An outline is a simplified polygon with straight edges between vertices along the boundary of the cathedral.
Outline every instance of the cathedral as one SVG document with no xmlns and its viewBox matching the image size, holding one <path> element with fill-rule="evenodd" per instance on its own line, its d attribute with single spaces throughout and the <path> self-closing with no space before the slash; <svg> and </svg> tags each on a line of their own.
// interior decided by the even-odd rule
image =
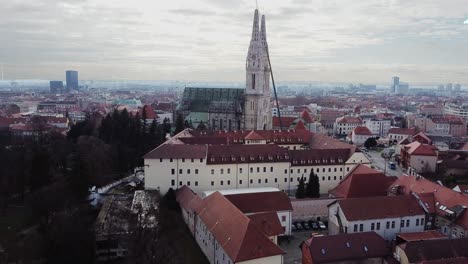
<svg viewBox="0 0 468 264">
<path fill-rule="evenodd" d="M 185 88 L 182 98 L 176 109 L 176 115 L 180 115 L 196 129 L 201 123 L 207 128 L 214 130 L 268 130 L 272 129 L 272 121 L 270 79 L 271 72 L 268 59 L 268 46 L 266 36 L 265 16 L 263 14 L 260 21 L 258 9 L 255 9 L 252 34 L 246 60 L 246 86 L 244 89 L 234 88 L 209 88 L 189 87 Z"/>
</svg>

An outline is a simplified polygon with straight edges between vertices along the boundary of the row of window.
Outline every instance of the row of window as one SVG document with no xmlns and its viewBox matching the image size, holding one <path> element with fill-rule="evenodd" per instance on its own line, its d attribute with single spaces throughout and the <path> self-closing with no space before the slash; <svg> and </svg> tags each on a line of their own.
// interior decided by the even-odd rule
<svg viewBox="0 0 468 264">
<path fill-rule="evenodd" d="M 171 174 L 174 175 L 175 175 L 175 169 L 171 169 Z M 191 169 L 187 169 L 186 172 L 187 174 L 191 174 Z M 183 169 L 179 169 L 179 174 L 182 175 L 183 173 Z M 198 174 L 199 170 L 197 169 L 195 169 L 194 172 L 196 174 Z"/>
<path fill-rule="evenodd" d="M 376 222 L 378 223 L 371 223 L 371 227 L 370 230 L 372 231 L 376 230 L 380 230 L 380 222 Z M 364 225 L 362 224 L 354 224 L 354 232 L 357 232 L 359 226 L 359 231 L 362 232 L 363 232 L 364 228 Z M 410 226 L 410 219 L 406 219 L 406 221 L 402 219 L 400 225 L 400 227 L 405 227 L 405 223 L 407 228 L 408 227 Z M 386 224 L 386 229 L 390 229 L 390 226 L 393 230 L 395 227 L 395 221 L 387 221 Z M 416 226 L 423 225 L 424 225 L 424 218 L 420 218 L 422 219 L 416 219 Z"/>
<path fill-rule="evenodd" d="M 200 163 L 203 163 L 204 159 L 202 158 L 199 159 Z M 184 164 L 186 160 L 187 159 L 183 158 L 181 160 Z M 194 164 L 194 160 L 196 159 L 192 158 L 190 159 L 192 164 L 193 162 Z M 160 158 L 160 162 L 162 162 L 165 160 L 162 158 Z M 173 159 L 171 158 L 168 160 L 171 162 L 173 162 Z"/>
<path fill-rule="evenodd" d="M 176 170 L 175 169 L 171 169 L 171 175 L 175 175 Z M 185 174 L 191 174 L 191 169 L 187 169 Z M 254 168 L 250 166 L 250 173 L 254 173 Z M 220 168 L 220 174 L 224 174 L 224 168 Z M 227 174 L 231 174 L 231 169 L 227 167 Z M 195 168 L 194 173 L 194 174 L 198 174 L 200 170 L 196 169 Z M 256 167 L 257 174 L 258 173 L 260 173 L 260 167 Z M 263 166 L 263 172 L 267 173 L 267 168 Z M 183 169 L 179 169 L 179 175 L 183 174 Z M 215 169 L 211 169 L 211 174 L 214 175 L 215 173 Z M 243 168 L 239 168 L 239 173 L 243 173 Z M 270 172 L 274 172 L 274 171 L 273 167 L 270 167 Z M 316 173 L 320 172 L 320 168 L 316 168 Z M 303 173 L 307 173 L 307 169 L 303 169 Z M 328 172 L 332 172 L 332 168 L 328 168 Z M 297 169 L 297 173 L 301 173 L 301 169 Z M 344 168 L 339 168 L 339 171 L 342 172 Z M 333 172 L 337 172 L 337 168 L 334 168 Z M 285 169 L 285 174 L 287 174 L 289 170 Z M 293 169 L 290 169 L 290 173 L 294 173 Z M 324 169 L 323 167 L 322 172 L 326 172 L 326 171 L 325 167 Z M 349 167 L 347 167 L 347 171 L 349 171 Z M 323 180 L 325 180 L 324 178 L 323 176 Z"/>
<path fill-rule="evenodd" d="M 171 186 L 175 186 L 175 180 L 171 180 Z M 269 179 L 264 179 L 264 183 L 267 184 L 269 183 Z M 187 181 L 186 184 L 187 186 L 191 186 L 191 181 Z M 260 184 L 262 183 L 262 179 L 258 179 L 257 181 L 259 185 Z M 220 184 L 222 186 L 223 186 L 225 181 L 221 179 Z M 231 181 L 229 180 L 226 181 L 227 185 L 231 185 Z M 274 183 L 278 183 L 278 178 L 274 178 Z M 198 186 L 198 181 L 194 181 L 194 186 Z M 252 184 L 254 183 L 254 179 L 250 179 L 250 184 Z M 179 181 L 179 186 L 181 186 L 183 185 L 183 181 Z M 293 181 L 294 183 L 294 179 L 292 176 L 290 179 L 291 184 Z M 333 180 L 337 180 L 338 179 L 337 176 L 333 176 Z M 284 178 L 284 182 L 286 183 L 288 182 L 288 178 Z M 243 184 L 243 180 L 239 180 L 239 184 L 241 185 Z M 211 186 L 214 186 L 215 181 L 211 181 Z M 297 177 L 297 182 L 299 182 L 301 177 Z M 322 177 L 322 181 L 325 181 L 326 177 Z M 328 176 L 328 180 L 330 181 L 331 180 L 331 176 Z M 342 176 L 339 176 L 339 179 L 342 180 Z"/>
</svg>

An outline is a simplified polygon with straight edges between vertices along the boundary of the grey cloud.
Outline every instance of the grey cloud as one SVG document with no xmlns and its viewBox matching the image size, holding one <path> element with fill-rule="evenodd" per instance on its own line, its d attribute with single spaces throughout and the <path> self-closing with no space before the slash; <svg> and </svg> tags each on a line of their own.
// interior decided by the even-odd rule
<svg viewBox="0 0 468 264">
<path fill-rule="evenodd" d="M 208 10 L 194 9 L 175 9 L 168 11 L 170 12 L 178 15 L 189 16 L 204 16 L 202 17 L 209 16 L 214 16 L 218 14 L 217 12 L 212 11 Z"/>
</svg>

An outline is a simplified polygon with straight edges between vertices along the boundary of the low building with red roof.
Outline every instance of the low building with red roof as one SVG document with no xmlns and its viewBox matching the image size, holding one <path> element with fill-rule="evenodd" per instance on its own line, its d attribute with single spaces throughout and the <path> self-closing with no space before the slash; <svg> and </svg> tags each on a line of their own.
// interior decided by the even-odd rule
<svg viewBox="0 0 468 264">
<path fill-rule="evenodd" d="M 334 134 L 337 135 L 343 135 L 345 136 L 351 133 L 357 126 L 361 126 L 363 124 L 363 120 L 358 116 L 344 116 L 336 119 L 336 121 L 334 124 Z"/>
<path fill-rule="evenodd" d="M 341 234 L 325 236 L 321 235 L 315 235 L 305 241 L 301 244 L 302 258 L 302 264 L 308 264 L 335 263 L 387 263 L 383 260 L 387 257 L 391 255 L 391 251 L 383 238 L 374 232 L 364 232 L 360 233 Z"/>
<path fill-rule="evenodd" d="M 468 195 L 463 194 L 441 185 L 421 177 L 411 176 L 401 176 L 389 188 L 389 195 L 405 195 L 412 194 L 418 197 L 428 212 L 428 217 L 427 228 L 436 228 L 445 235 L 452 237 L 468 237 Z"/>
<path fill-rule="evenodd" d="M 211 263 L 283 263 L 283 256 L 285 252 L 277 246 L 276 234 L 282 230 L 278 219 L 274 213 L 269 212 L 247 216 L 243 213 L 223 195 L 216 191 L 202 200 L 187 187 L 184 187 L 176 192 L 176 197 L 181 207 L 182 212 L 187 211 L 187 216 L 183 219 L 188 223 L 194 223 L 193 229 L 193 233 L 198 245 L 209 261 Z"/>
<path fill-rule="evenodd" d="M 437 167 L 438 155 L 438 148 L 432 145 L 423 144 L 417 141 L 416 141 L 409 144 L 402 146 L 400 151 L 401 159 L 401 163 L 403 168 L 411 169 L 418 173 L 432 173 L 436 171 Z"/>
<path fill-rule="evenodd" d="M 350 139 L 354 145 L 360 146 L 364 145 L 364 144 L 369 138 L 373 137 L 373 135 L 371 131 L 365 126 L 356 126 L 351 133 L 351 135 Z"/>
<path fill-rule="evenodd" d="M 417 129 L 415 128 L 390 128 L 389 132 L 388 133 L 388 137 L 389 141 L 395 143 L 402 140 L 403 139 L 407 138 L 409 136 L 413 136 L 417 133 Z"/>
<path fill-rule="evenodd" d="M 329 205 L 329 234 L 350 233 L 357 233 L 361 232 L 374 231 L 386 240 L 393 240 L 398 233 L 415 232 L 419 232 L 424 231 L 426 215 L 424 210 L 419 204 L 418 200 L 413 195 L 404 195 L 400 196 L 386 196 L 370 197 L 352 198 L 337 200 Z"/>
<path fill-rule="evenodd" d="M 381 172 L 362 164 L 359 164 L 351 170 L 341 182 L 334 188 L 329 191 L 330 197 L 341 198 L 375 197 L 376 196 L 386 196 L 388 189 L 391 185 L 398 177 L 390 177 L 386 176 Z M 371 188 L 368 186 L 372 186 Z"/>
<path fill-rule="evenodd" d="M 277 215 L 277 219 L 279 219 L 282 230 L 281 235 L 291 235 L 292 212 L 293 210 L 290 199 L 284 192 L 277 191 L 275 192 L 266 192 L 244 193 L 225 195 L 226 198 L 245 214 L 249 216 L 253 214 L 273 212 Z"/>
</svg>

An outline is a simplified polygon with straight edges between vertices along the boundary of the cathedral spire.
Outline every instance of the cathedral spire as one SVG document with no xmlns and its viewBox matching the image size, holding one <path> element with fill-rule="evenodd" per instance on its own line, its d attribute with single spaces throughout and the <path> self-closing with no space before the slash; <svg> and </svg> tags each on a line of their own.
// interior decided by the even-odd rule
<svg viewBox="0 0 468 264">
<path fill-rule="evenodd" d="M 259 39 L 259 14 L 258 9 L 255 9 L 253 25 L 252 36 L 252 40 L 250 41 L 258 41 Z"/>
<path fill-rule="evenodd" d="M 262 15 L 261 22 L 260 36 L 262 44 L 266 51 L 268 48 L 268 46 L 266 36 L 266 28 L 265 19 L 265 15 Z"/>
</svg>

